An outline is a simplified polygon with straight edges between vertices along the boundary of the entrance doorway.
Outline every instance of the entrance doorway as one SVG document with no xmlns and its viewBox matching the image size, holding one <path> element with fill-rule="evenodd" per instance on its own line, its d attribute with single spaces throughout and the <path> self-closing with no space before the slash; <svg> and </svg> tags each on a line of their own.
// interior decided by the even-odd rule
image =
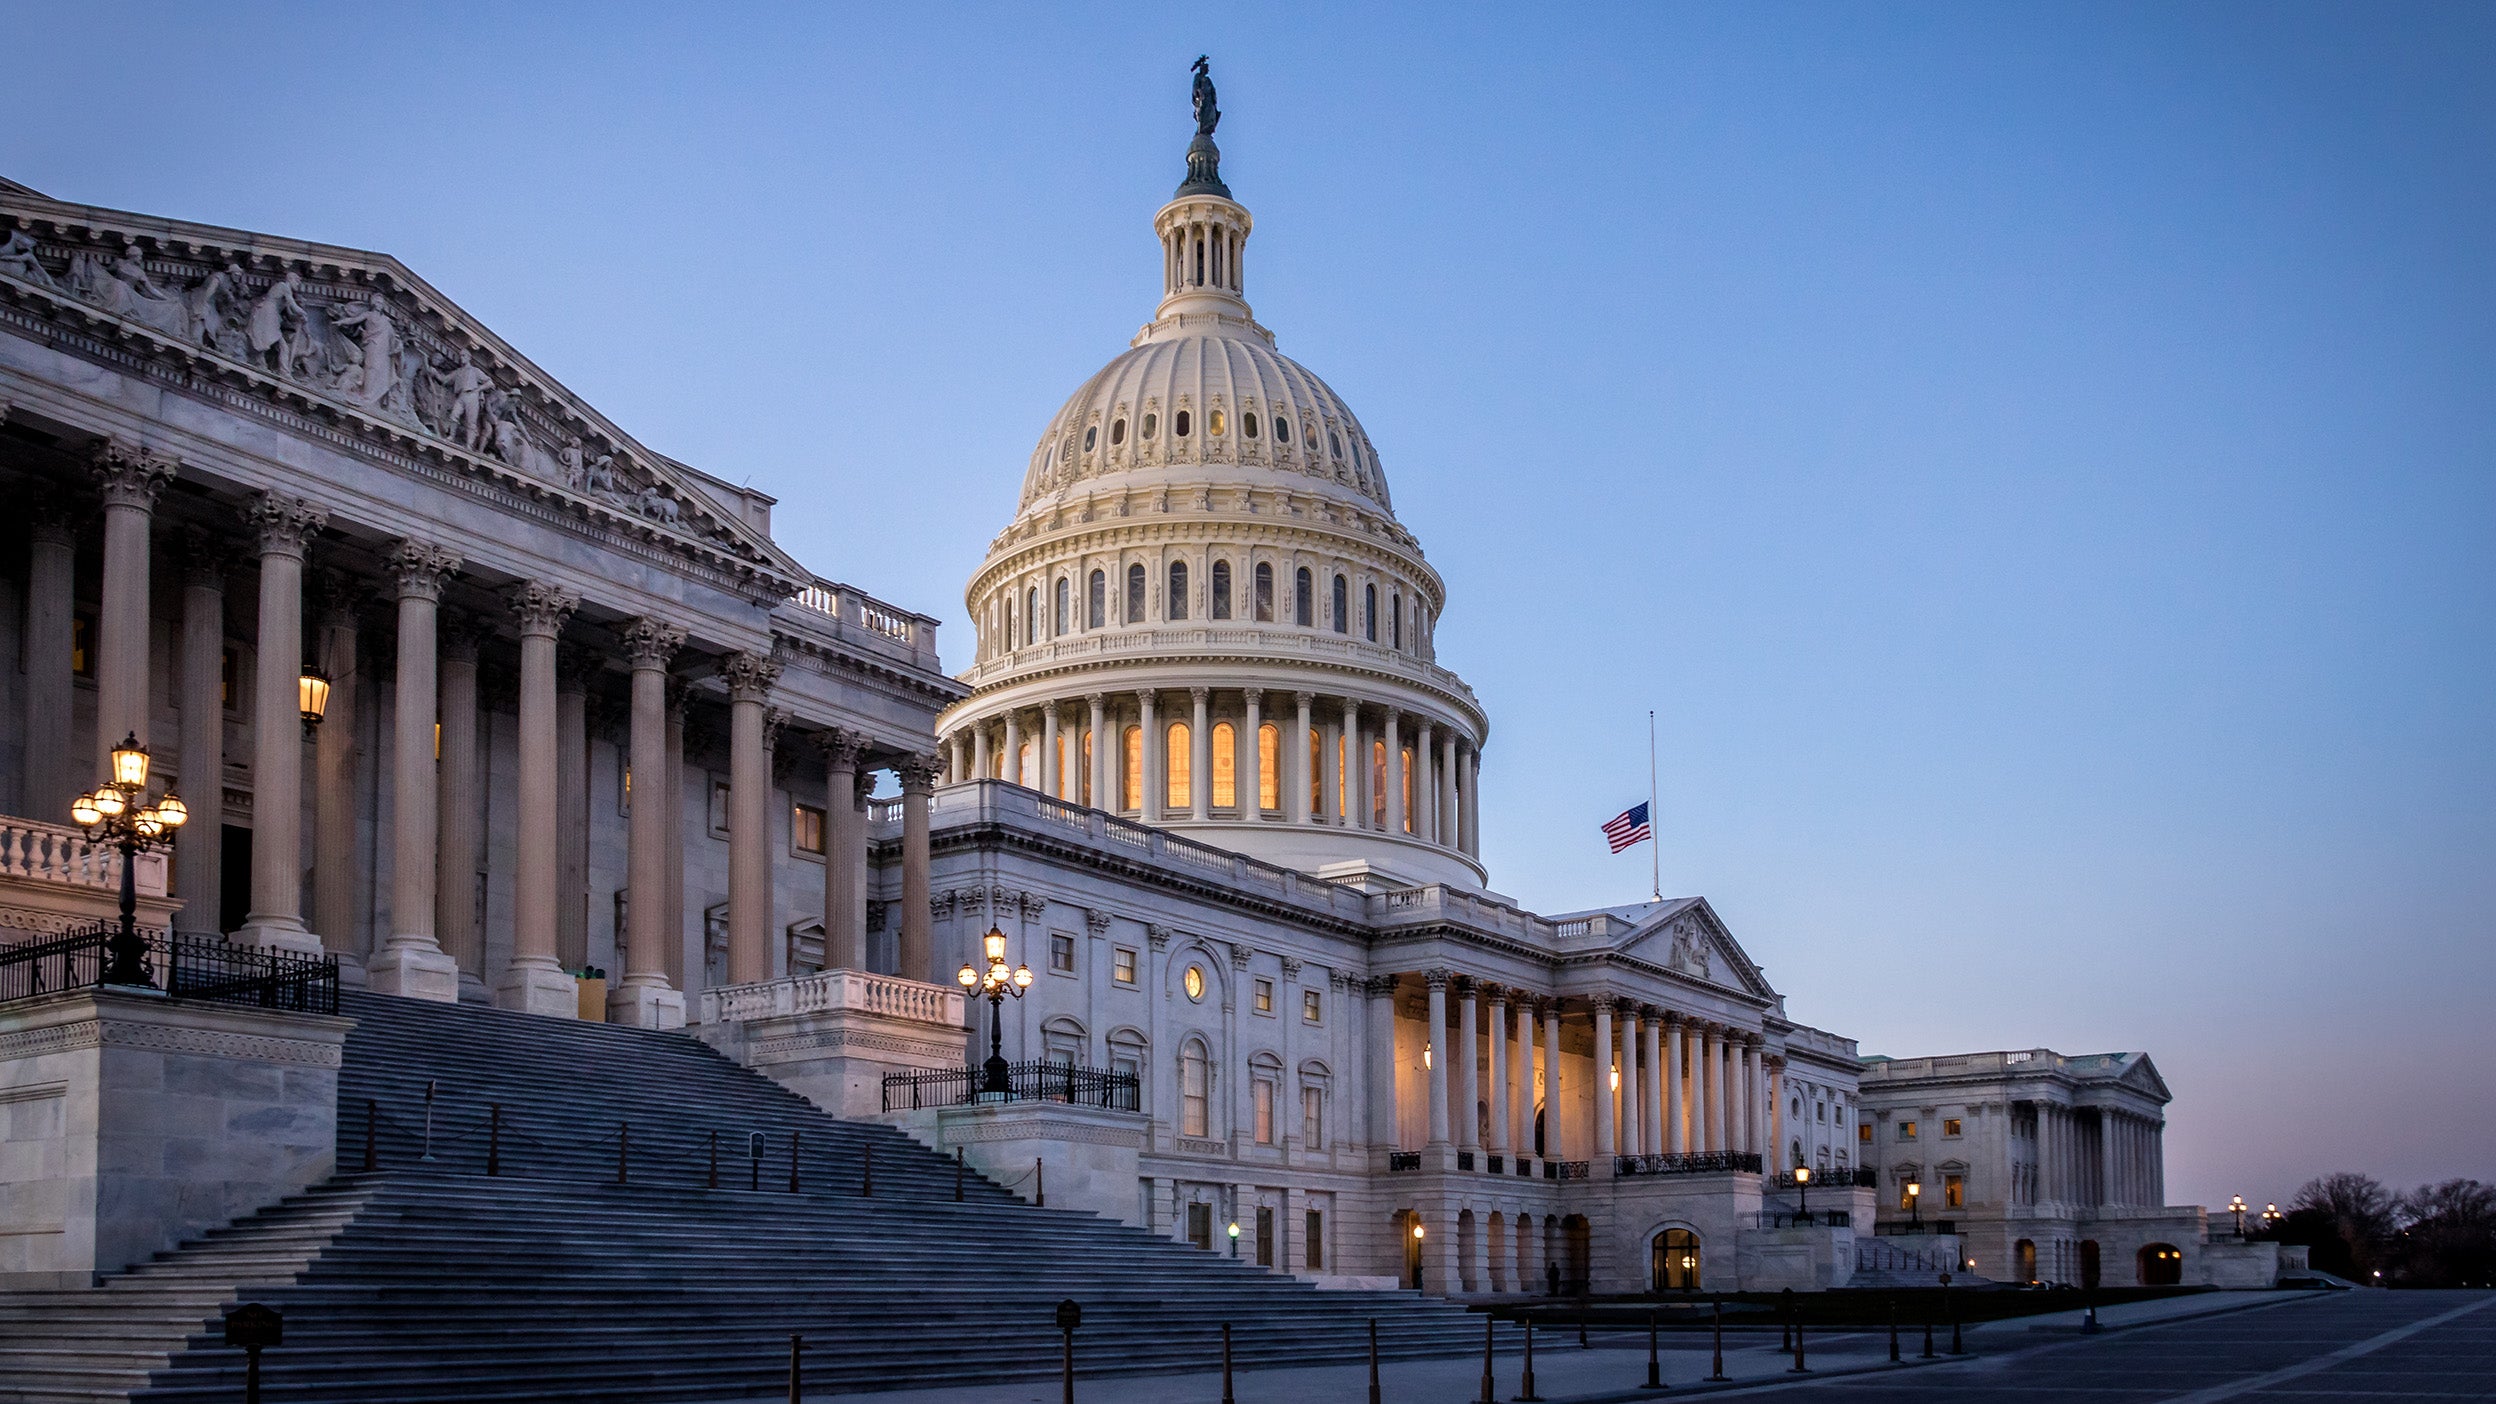
<svg viewBox="0 0 2496 1404">
<path fill-rule="evenodd" d="M 1187 1205 L 1187 1240 L 1201 1249 L 1211 1251 L 1213 1243 L 1212 1206 L 1208 1203 L 1197 1202 Z"/>
<path fill-rule="evenodd" d="M 1656 1234 L 1650 1242 L 1651 1289 L 1660 1292 L 1668 1291 L 1683 1292 L 1698 1290 L 1701 1278 L 1700 1240 L 1692 1230 L 1672 1227 Z"/>
<path fill-rule="evenodd" d="M 2093 1290 L 2101 1284 L 2101 1260 L 2099 1244 L 2094 1240 L 2082 1240 L 2079 1245 L 2081 1286 Z"/>
<path fill-rule="evenodd" d="M 1562 1222 L 1564 1254 L 1566 1260 L 1564 1290 L 1574 1293 L 1586 1293 L 1591 1276 L 1591 1246 L 1589 1221 L 1580 1215 L 1569 1215 Z"/>
<path fill-rule="evenodd" d="M 2037 1251 L 2033 1240 L 2020 1238 L 2015 1245 L 2015 1280 L 2032 1285 L 2037 1282 Z"/>
<path fill-rule="evenodd" d="M 251 896 L 252 848 L 250 829 L 226 825 L 221 827 L 220 868 L 220 910 L 216 915 L 220 932 L 229 934 L 239 930 L 247 918 Z"/>
<path fill-rule="evenodd" d="M 1398 1210 L 1393 1216 L 1392 1221 L 1396 1235 L 1402 1246 L 1403 1279 L 1412 1290 L 1423 1290 L 1423 1240 L 1421 1222 L 1413 1210 Z"/>
<path fill-rule="evenodd" d="M 2180 1286 L 2183 1266 L 2183 1256 L 2177 1247 L 2163 1243 L 2153 1243 L 2143 1247 L 2139 1253 L 2138 1278 L 2142 1286 Z"/>
</svg>

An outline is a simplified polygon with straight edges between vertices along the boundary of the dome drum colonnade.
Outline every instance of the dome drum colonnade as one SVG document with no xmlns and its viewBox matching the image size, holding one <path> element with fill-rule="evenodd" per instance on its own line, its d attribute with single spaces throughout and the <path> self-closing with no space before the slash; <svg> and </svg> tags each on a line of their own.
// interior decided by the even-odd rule
<svg viewBox="0 0 2496 1404">
<path fill-rule="evenodd" d="M 1433 635 L 1445 588 L 1393 511 L 1374 448 L 1347 406 L 1315 375 L 1277 351 L 1241 296 L 1248 211 L 1194 177 L 1154 218 L 1165 282 L 1154 320 L 1061 408 L 1033 453 L 1018 514 L 965 594 L 979 636 L 978 661 L 961 679 L 975 690 L 940 721 L 949 780 L 1002 777 L 1062 800 L 1130 815 L 1313 872 L 1370 869 L 1391 883 L 1445 881 L 1480 887 L 1477 776 L 1488 719 L 1462 680 L 1436 664 Z"/>
</svg>

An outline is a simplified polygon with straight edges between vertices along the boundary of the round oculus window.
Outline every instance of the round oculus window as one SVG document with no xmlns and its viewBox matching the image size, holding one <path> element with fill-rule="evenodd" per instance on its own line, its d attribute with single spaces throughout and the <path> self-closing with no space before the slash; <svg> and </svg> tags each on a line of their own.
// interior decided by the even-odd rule
<svg viewBox="0 0 2496 1404">
<path fill-rule="evenodd" d="M 1201 967 L 1191 964 L 1185 971 L 1183 977 L 1183 986 L 1188 997 L 1193 1001 L 1201 1001 L 1205 995 L 1206 978 Z"/>
</svg>

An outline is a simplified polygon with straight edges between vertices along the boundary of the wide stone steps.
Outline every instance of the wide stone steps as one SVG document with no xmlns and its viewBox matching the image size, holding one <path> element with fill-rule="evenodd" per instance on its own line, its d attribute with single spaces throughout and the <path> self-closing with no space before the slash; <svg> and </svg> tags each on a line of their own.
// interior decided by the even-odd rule
<svg viewBox="0 0 2496 1404">
<path fill-rule="evenodd" d="M 346 1174 L 81 1293 L 0 1296 L 0 1401 L 233 1400 L 240 1391 L 242 1356 L 221 1346 L 217 1321 L 237 1301 L 263 1301 L 285 1313 L 285 1343 L 265 1357 L 265 1396 L 275 1404 L 530 1400 L 692 1401 L 776 1397 L 784 1388 L 789 1335 L 803 1333 L 810 1390 L 928 1385 L 1050 1375 L 1058 1358 L 1053 1306 L 1069 1296 L 1084 1305 L 1078 1367 L 1087 1374 L 1211 1368 L 1227 1321 L 1243 1366 L 1358 1359 L 1372 1318 L 1391 1357 L 1475 1349 L 1479 1318 L 1409 1293 L 1331 1293 L 1121 1224 L 1035 1207 L 979 1175 L 958 1168 L 888 1126 L 841 1122 L 686 1037 L 353 994 L 341 1010 L 356 1019 L 341 1074 L 340 1163 Z M 488 1106 L 505 1118 L 498 1175 L 486 1175 Z M 617 1184 L 617 1123 L 630 1123 L 629 1183 Z M 768 1150 L 757 1191 L 745 1146 L 757 1132 Z M 719 1188 L 710 1184 L 710 1132 L 720 1132 Z M 786 1188 L 790 1145 L 799 1146 L 799 1192 Z M 428 1083 L 433 1090 L 431 1161 L 423 1125 Z M 860 1193 L 871 1154 L 873 1197 Z"/>
</svg>

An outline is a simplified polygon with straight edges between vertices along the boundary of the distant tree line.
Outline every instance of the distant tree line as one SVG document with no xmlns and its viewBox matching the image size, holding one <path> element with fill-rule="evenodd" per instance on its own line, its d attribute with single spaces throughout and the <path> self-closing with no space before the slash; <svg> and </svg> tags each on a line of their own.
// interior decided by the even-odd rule
<svg viewBox="0 0 2496 1404">
<path fill-rule="evenodd" d="M 2301 1186 L 2281 1220 L 2250 1236 L 2308 1247 L 2311 1267 L 2366 1285 L 2423 1288 L 2487 1287 L 2496 1284 L 2496 1186 L 2463 1177 L 2396 1194 L 2368 1175 L 2345 1172 L 2318 1177 Z"/>
</svg>

